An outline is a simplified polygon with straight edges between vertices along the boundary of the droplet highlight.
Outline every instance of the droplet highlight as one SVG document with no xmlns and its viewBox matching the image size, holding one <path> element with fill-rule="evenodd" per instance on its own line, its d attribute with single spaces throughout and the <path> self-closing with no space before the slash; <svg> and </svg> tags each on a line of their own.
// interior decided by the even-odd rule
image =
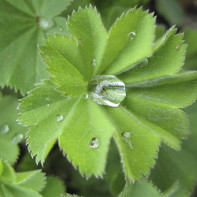
<svg viewBox="0 0 197 197">
<path fill-rule="evenodd" d="M 128 35 L 130 38 L 130 39 L 134 39 L 136 37 L 136 33 L 134 32 L 129 32 Z"/>
<path fill-rule="evenodd" d="M 131 139 L 131 132 L 124 132 L 120 135 L 122 135 L 123 141 L 129 145 L 131 149 L 133 149 L 133 145 Z"/>
<path fill-rule="evenodd" d="M 46 30 L 53 27 L 54 25 L 54 24 L 53 20 L 49 19 L 41 18 L 39 18 L 39 25 L 41 29 Z"/>
<path fill-rule="evenodd" d="M 3 134 L 1 135 L 8 133 L 9 131 L 9 126 L 6 124 L 5 124 L 1 126 L 0 129 L 0 134 Z"/>
<path fill-rule="evenodd" d="M 86 99 L 88 99 L 89 95 L 87 94 L 85 94 L 84 97 Z"/>
<path fill-rule="evenodd" d="M 99 147 L 100 145 L 100 140 L 98 138 L 94 137 L 90 140 L 89 145 L 90 147 L 95 149 Z"/>
<path fill-rule="evenodd" d="M 63 115 L 57 115 L 56 120 L 58 122 L 59 122 L 63 119 Z"/>
<path fill-rule="evenodd" d="M 23 139 L 24 135 L 23 137 L 23 134 L 19 133 L 20 134 L 17 134 L 13 137 L 12 142 L 12 143 L 16 144 L 20 143 Z"/>
<path fill-rule="evenodd" d="M 91 79 L 88 86 L 88 92 L 91 99 L 96 103 L 102 105 L 106 105 L 112 107 L 118 107 L 119 105 L 124 99 L 126 95 L 126 93 L 125 84 L 115 76 L 111 75 L 99 75 L 101 76 L 97 76 Z"/>
<path fill-rule="evenodd" d="M 92 65 L 95 67 L 97 63 L 96 64 L 96 59 L 93 59 Z"/>
</svg>

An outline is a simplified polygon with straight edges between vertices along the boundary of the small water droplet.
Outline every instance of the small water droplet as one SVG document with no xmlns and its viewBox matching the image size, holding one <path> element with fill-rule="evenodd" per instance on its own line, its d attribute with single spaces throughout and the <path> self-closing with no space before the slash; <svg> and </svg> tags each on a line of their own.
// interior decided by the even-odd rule
<svg viewBox="0 0 197 197">
<path fill-rule="evenodd" d="M 92 65 L 95 66 L 96 66 L 97 62 L 96 64 L 96 59 L 93 59 Z"/>
<path fill-rule="evenodd" d="M 98 138 L 94 137 L 90 140 L 89 145 L 90 147 L 95 149 L 99 147 L 100 145 L 100 140 Z"/>
<path fill-rule="evenodd" d="M 46 104 L 47 107 L 51 106 L 49 105 L 51 104 Z"/>
<path fill-rule="evenodd" d="M 66 96 L 67 100 L 71 100 L 71 97 L 67 97 Z"/>
<path fill-rule="evenodd" d="M 129 32 L 128 35 L 130 38 L 130 39 L 134 39 L 136 37 L 136 33 L 134 32 Z"/>
<path fill-rule="evenodd" d="M 132 144 L 130 136 L 131 138 L 131 132 L 124 132 L 120 135 L 122 135 L 123 141 L 129 145 L 131 149 L 133 149 L 133 145 Z"/>
<path fill-rule="evenodd" d="M 89 95 L 92 100 L 98 104 L 103 105 L 105 105 L 113 107 L 118 107 L 119 105 L 124 99 L 126 95 L 125 84 L 121 81 L 115 76 L 111 75 L 102 75 L 100 76 L 96 76 L 90 80 L 88 87 L 88 89 Z"/>
<path fill-rule="evenodd" d="M 63 119 L 63 115 L 57 115 L 56 120 L 58 122 L 62 120 Z"/>
<path fill-rule="evenodd" d="M 0 129 L 0 134 L 5 134 L 9 132 L 9 126 L 6 124 L 5 124 L 1 126 Z"/>
<path fill-rule="evenodd" d="M 15 145 L 16 144 L 20 143 L 23 139 L 23 134 L 19 133 L 20 134 L 16 134 L 13 138 L 12 141 Z"/>
<path fill-rule="evenodd" d="M 53 20 L 49 19 L 41 18 L 39 20 L 39 25 L 41 29 L 46 30 L 53 27 L 54 25 L 54 24 Z"/>
<path fill-rule="evenodd" d="M 86 99 L 88 99 L 89 95 L 87 94 L 85 94 L 84 97 Z"/>
</svg>

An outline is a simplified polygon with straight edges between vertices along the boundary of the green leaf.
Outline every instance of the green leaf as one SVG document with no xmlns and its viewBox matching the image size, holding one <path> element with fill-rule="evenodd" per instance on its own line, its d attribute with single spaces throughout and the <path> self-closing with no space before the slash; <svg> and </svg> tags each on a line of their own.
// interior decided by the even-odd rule
<svg viewBox="0 0 197 197">
<path fill-rule="evenodd" d="M 145 174 L 149 174 L 149 167 L 154 165 L 154 158 L 156 158 L 160 142 L 160 138 L 151 131 L 151 128 L 148 128 L 146 124 L 142 121 L 134 114 L 123 107 L 113 108 L 108 109 L 108 110 L 112 117 L 117 130 L 115 134 L 115 140 L 118 146 L 125 175 L 129 180 L 133 180 L 141 178 L 141 173 Z M 124 134 L 127 132 L 130 137 L 129 141 L 124 140 Z M 143 142 L 142 140 L 143 137 Z"/>
<path fill-rule="evenodd" d="M 193 29 L 185 29 L 183 30 L 184 32 L 184 37 L 185 41 L 188 45 L 187 50 L 185 64 L 184 69 L 187 70 L 196 70 L 197 68 L 197 47 L 195 43 L 196 43 L 197 39 L 197 30 Z"/>
<path fill-rule="evenodd" d="M 56 177 L 49 176 L 46 181 L 47 183 L 45 187 L 42 191 L 41 193 L 43 197 L 58 197 L 64 194 L 65 192 L 65 187 L 63 181 Z"/>
<path fill-rule="evenodd" d="M 95 3 L 97 7 L 101 14 L 102 18 L 102 20 L 106 28 L 109 29 L 116 19 L 117 18 L 123 13 L 121 12 L 126 12 L 129 8 L 137 6 L 139 7 L 141 6 L 145 7 L 149 0 L 134 0 L 130 1 L 126 0 L 115 0 L 117 1 L 112 0 L 108 0 L 104 1 L 94 0 Z"/>
<path fill-rule="evenodd" d="M 144 175 L 150 174 L 149 168 L 154 166 L 161 140 L 176 150 L 180 150 L 180 142 L 188 133 L 188 120 L 186 116 L 180 109 L 194 102 L 196 98 L 196 72 L 177 74 L 183 64 L 186 45 L 182 43 L 182 34 L 176 34 L 176 29 L 172 28 L 161 38 L 154 43 L 154 24 L 155 20 L 152 15 L 135 8 L 130 10 L 113 25 L 108 35 L 101 22 L 96 10 L 90 6 L 73 13 L 68 22 L 70 37 L 58 35 L 50 37 L 41 48 L 43 57 L 49 66 L 49 71 L 52 75 L 51 81 L 47 80 L 37 86 L 20 104 L 21 114 L 18 120 L 29 128 L 27 135 L 27 143 L 32 156 L 36 156 L 36 162 L 43 162 L 57 140 L 60 147 L 74 166 L 78 168 L 81 174 L 88 177 L 93 174 L 97 176 L 102 176 L 104 172 L 107 152 L 111 137 L 114 137 L 120 153 L 123 168 L 126 178 L 131 181 L 138 180 Z M 112 107 L 111 102 L 117 99 L 121 92 L 126 98 L 122 103 Z M 111 83 L 111 78 L 116 78 L 112 75 L 117 74 L 116 83 Z M 106 102 L 98 102 L 97 98 L 106 99 Z M 84 85 L 86 90 L 80 87 Z M 124 82 L 127 86 L 125 91 Z M 104 75 L 94 77 L 99 74 Z"/>
<path fill-rule="evenodd" d="M 156 8 L 160 15 L 161 15 L 172 25 L 176 25 L 180 26 L 183 25 L 184 21 L 184 13 L 183 9 L 180 4 L 180 1 L 176 0 L 170 1 L 172 0 L 164 0 L 166 1 L 160 0 L 156 0 Z"/>
<path fill-rule="evenodd" d="M 17 145 L 20 142 L 24 139 L 25 130 L 22 126 L 17 124 L 16 120 L 17 116 L 17 111 L 16 109 L 18 104 L 17 99 L 13 96 L 2 96 L 0 92 L 0 159 L 6 160 L 13 164 L 15 163 L 18 157 L 19 153 L 19 149 Z"/>
<path fill-rule="evenodd" d="M 128 183 L 125 187 L 123 191 L 119 197 L 131 197 L 129 196 L 136 197 L 161 197 L 163 196 L 152 184 L 145 181 L 141 182 L 137 182 L 134 184 L 130 184 Z"/>
<path fill-rule="evenodd" d="M 28 188 L 32 189 L 36 191 L 40 191 L 44 188 L 45 184 L 45 175 L 40 171 L 42 170 L 33 170 L 35 171 L 24 172 L 20 172 L 16 173 L 16 184 L 21 187 Z"/>
<path fill-rule="evenodd" d="M 0 82 L 1 86 L 7 85 L 21 90 L 22 94 L 24 94 L 32 88 L 34 83 L 38 82 L 42 79 L 48 77 L 48 74 L 45 70 L 45 66 L 40 57 L 37 45 L 43 43 L 42 39 L 46 37 L 46 32 L 53 32 L 66 33 L 65 20 L 60 17 L 54 17 L 61 13 L 66 7 L 71 0 L 60 0 L 57 2 L 53 0 L 47 0 L 49 1 L 42 0 L 38 1 L 30 0 L 1 0 L 0 5 L 0 23 L 1 27 L 0 32 L 0 59 L 1 63 L 0 72 Z M 64 23 L 61 21 L 64 20 Z"/>
<path fill-rule="evenodd" d="M 191 128 L 193 133 L 192 134 L 189 138 L 189 140 L 183 142 L 182 151 L 180 152 L 176 152 L 163 145 L 160 150 L 158 160 L 156 165 L 154 169 L 152 170 L 150 178 L 157 186 L 157 187 L 163 191 L 164 191 L 177 181 L 178 185 L 177 192 L 183 193 L 176 196 L 190 196 L 191 192 L 193 192 L 196 184 L 197 182 L 197 169 L 196 171 L 197 162 L 196 139 L 197 139 L 196 124 L 196 111 L 197 107 L 196 103 L 189 107 L 186 111 L 188 112 L 191 123 L 192 128 Z"/>
<path fill-rule="evenodd" d="M 37 85 L 36 89 L 32 91 L 30 96 L 25 98 L 19 108 L 26 111 L 23 115 L 19 117 L 19 121 L 32 126 L 29 130 L 27 135 L 28 137 L 27 142 L 29 146 L 32 156 L 36 156 L 36 161 L 43 163 L 46 157 L 57 139 L 58 139 L 61 148 L 66 153 L 68 158 L 76 167 L 78 166 L 81 173 L 87 176 L 93 174 L 102 176 L 104 170 L 107 151 L 111 136 L 114 131 L 113 126 L 106 116 L 104 111 L 96 104 L 90 100 L 87 100 L 83 97 L 75 98 L 68 100 L 58 92 L 54 90 L 55 86 L 49 81 L 45 81 L 45 84 Z M 92 138 L 98 138 L 100 147 L 96 149 L 90 147 Z M 46 129 L 46 127 L 51 129 Z"/>
<path fill-rule="evenodd" d="M 71 47 L 72 46 L 77 43 L 72 39 L 67 38 L 69 37 L 60 37 L 60 39 L 58 43 L 53 43 L 54 38 L 57 36 L 53 37 L 50 36 L 49 42 L 45 43 L 48 45 L 41 47 L 42 53 L 43 58 L 44 56 L 44 61 L 48 64 L 49 68 L 47 70 L 54 76 L 50 79 L 58 85 L 58 90 L 69 96 L 75 96 L 80 95 L 87 92 L 87 82 L 84 81 L 83 77 L 77 69 L 70 63 L 70 58 L 74 58 L 72 57 L 68 58 L 67 60 L 61 52 L 65 47 L 65 42 L 67 42 L 66 44 L 71 44 Z M 71 57 L 71 55 L 72 55 L 74 51 L 67 51 Z M 57 44 L 60 43 L 64 43 L 64 47 L 60 45 Z M 60 47 L 60 51 L 59 53 L 59 49 Z M 79 63 L 78 61 L 78 65 L 80 65 Z"/>
<path fill-rule="evenodd" d="M 152 14 L 148 14 L 148 12 L 143 12 L 142 8 L 138 9 L 135 8 L 130 10 L 125 14 L 122 15 L 111 28 L 109 32 L 109 38 L 108 38 L 105 50 L 105 54 L 100 65 L 99 63 L 95 69 L 95 74 L 102 74 L 100 73 L 109 74 L 115 74 L 127 68 L 133 64 L 137 63 L 139 60 L 143 59 L 152 55 L 152 43 L 154 39 L 154 30 L 155 30 L 154 26 L 155 20 Z"/>
<path fill-rule="evenodd" d="M 16 159 L 17 160 L 19 153 L 19 149 L 17 145 L 18 144 L 13 144 L 11 140 L 4 138 L 0 138 L 0 157 L 1 159 L 9 161 L 11 164 L 15 163 Z"/>
<path fill-rule="evenodd" d="M 129 72 L 124 72 L 120 74 L 119 78 L 128 84 L 131 84 L 160 77 L 166 75 L 171 75 L 177 73 L 183 64 L 185 58 L 186 46 L 183 42 L 182 39 L 183 35 L 181 34 L 176 34 L 176 30 L 175 28 L 171 28 L 163 37 L 158 40 L 154 47 L 154 54 L 149 58 L 137 63 L 138 64 L 131 65 L 130 70 L 127 71 Z"/>
<path fill-rule="evenodd" d="M 0 195 L 3 197 L 19 197 L 23 196 L 28 197 L 41 197 L 41 195 L 36 191 L 43 187 L 44 179 L 44 174 L 43 174 L 39 171 L 30 172 L 22 173 L 15 173 L 14 169 L 8 163 L 1 160 L 1 162 L 0 162 L 3 169 L 2 173 L 0 177 Z"/>
</svg>

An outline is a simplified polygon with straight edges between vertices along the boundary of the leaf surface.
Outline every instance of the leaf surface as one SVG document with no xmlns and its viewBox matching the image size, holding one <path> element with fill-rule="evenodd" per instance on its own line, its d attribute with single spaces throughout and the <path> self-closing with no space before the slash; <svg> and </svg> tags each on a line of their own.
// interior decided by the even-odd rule
<svg viewBox="0 0 197 197">
<path fill-rule="evenodd" d="M 46 32 L 53 32 L 66 33 L 65 24 L 62 25 L 60 17 L 54 17 L 63 11 L 70 1 L 64 0 L 57 1 L 58 3 L 53 0 L 48 1 L 44 0 L 38 1 L 39 0 L 32 1 L 34 0 L 2 0 L 0 3 L 0 14 L 1 12 L 0 23 L 1 27 L 0 34 L 0 59 L 1 63 L 0 72 L 0 82 L 1 86 L 7 85 L 13 87 L 17 90 L 20 89 L 22 94 L 24 94 L 32 88 L 34 83 L 36 83 L 43 79 L 48 77 L 48 74 L 45 70 L 45 66 L 40 57 L 37 45 L 42 43 L 42 39 L 46 37 Z M 55 9 L 53 8 L 55 3 Z"/>
</svg>

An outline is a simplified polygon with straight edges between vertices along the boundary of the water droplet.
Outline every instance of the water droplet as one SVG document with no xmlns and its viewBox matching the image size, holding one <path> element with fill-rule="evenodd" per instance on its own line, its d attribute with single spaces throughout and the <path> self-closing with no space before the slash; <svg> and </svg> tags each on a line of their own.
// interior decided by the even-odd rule
<svg viewBox="0 0 197 197">
<path fill-rule="evenodd" d="M 129 32 L 128 35 L 130 38 L 130 39 L 134 39 L 136 37 L 136 33 L 134 32 Z"/>
<path fill-rule="evenodd" d="M 9 132 L 9 126 L 6 124 L 5 124 L 1 126 L 0 129 L 0 134 L 5 134 Z"/>
<path fill-rule="evenodd" d="M 41 18 L 39 20 L 39 26 L 44 30 L 46 30 L 53 27 L 54 25 L 54 24 L 53 20 L 49 19 Z"/>
<path fill-rule="evenodd" d="M 124 132 L 120 135 L 122 135 L 123 141 L 129 145 L 131 149 L 133 149 L 133 145 L 132 144 L 130 136 L 131 138 L 131 132 Z"/>
<path fill-rule="evenodd" d="M 48 101 L 51 99 L 48 97 L 45 99 Z"/>
<path fill-rule="evenodd" d="M 90 140 L 89 145 L 90 147 L 95 149 L 99 147 L 100 145 L 100 140 L 98 138 L 94 137 Z"/>
<path fill-rule="evenodd" d="M 58 115 L 56 118 L 57 123 L 58 122 L 62 120 L 63 119 L 63 115 Z"/>
<path fill-rule="evenodd" d="M 95 66 L 96 66 L 97 62 L 96 64 L 96 59 L 93 59 L 92 65 Z"/>
<path fill-rule="evenodd" d="M 86 99 L 88 99 L 89 95 L 87 94 L 85 94 L 84 97 Z"/>
<path fill-rule="evenodd" d="M 124 99 L 126 95 L 125 84 L 121 81 L 115 76 L 111 75 L 100 75 L 102 76 L 97 76 L 91 79 L 89 83 L 88 88 L 89 95 L 93 101 L 97 103 L 97 104 L 110 106 L 113 107 L 118 107 L 119 105 Z"/>
<path fill-rule="evenodd" d="M 180 47 L 178 44 L 176 47 L 177 51 Z"/>
<path fill-rule="evenodd" d="M 71 100 L 71 97 L 67 97 L 66 96 L 67 100 Z"/>
<path fill-rule="evenodd" d="M 59 30 L 62 31 L 63 30 L 60 26 Z"/>
<path fill-rule="evenodd" d="M 23 139 L 24 135 L 23 137 L 23 134 L 19 134 L 21 133 L 17 134 L 13 137 L 12 141 L 15 145 L 16 144 L 20 143 Z"/>
<path fill-rule="evenodd" d="M 49 105 L 51 104 L 46 104 L 47 107 L 51 106 Z"/>
</svg>

